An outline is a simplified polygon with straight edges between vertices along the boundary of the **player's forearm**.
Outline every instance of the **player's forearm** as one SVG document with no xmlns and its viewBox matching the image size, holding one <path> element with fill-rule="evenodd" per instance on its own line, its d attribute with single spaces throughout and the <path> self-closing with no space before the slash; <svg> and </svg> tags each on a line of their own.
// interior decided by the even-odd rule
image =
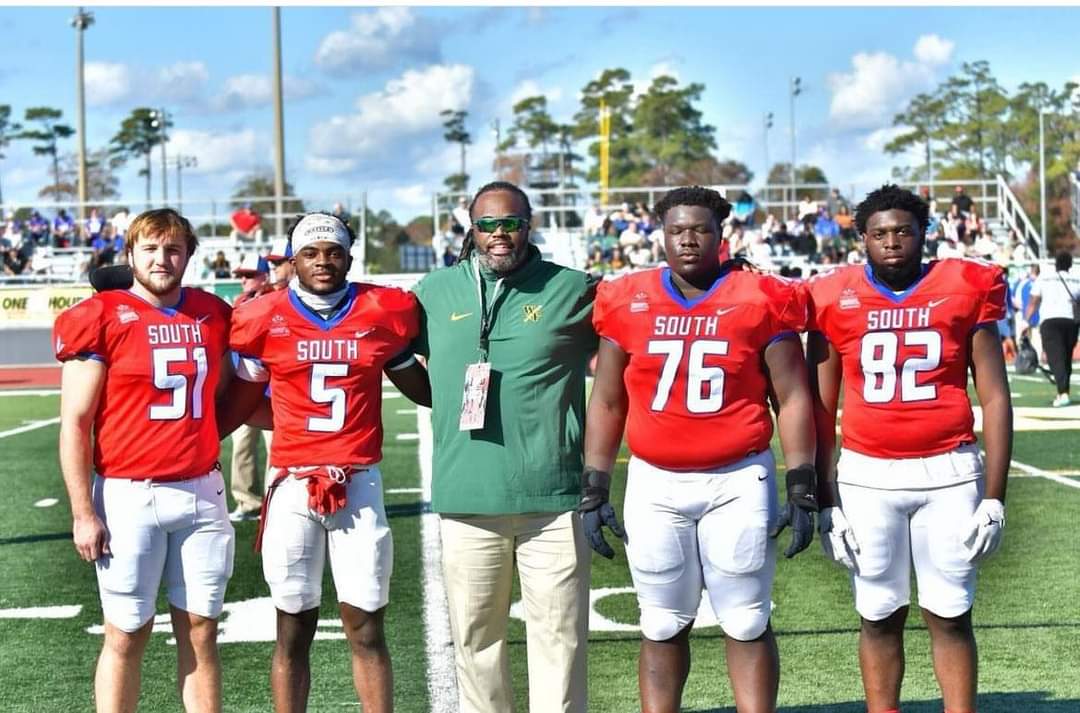
<svg viewBox="0 0 1080 713">
<path fill-rule="evenodd" d="M 610 403 L 601 403 L 594 397 L 589 406 L 585 434 L 584 457 L 585 466 L 611 473 L 621 443 L 626 416 L 626 404 Z"/>
<path fill-rule="evenodd" d="M 785 462 L 790 467 L 815 463 L 816 444 L 815 435 L 815 427 L 810 396 L 808 392 L 801 390 L 781 399 L 777 418 L 780 443 Z"/>
<path fill-rule="evenodd" d="M 983 437 L 986 454 L 985 467 L 985 490 L 984 497 L 1005 501 L 1007 477 L 1011 459 L 1013 430 L 1011 405 L 1008 395 L 994 397 L 982 405 L 983 419 Z"/>
<path fill-rule="evenodd" d="M 827 411 L 824 407 L 819 404 L 814 407 L 814 421 L 816 448 L 815 447 L 816 468 L 818 475 L 819 483 L 829 480 L 835 480 L 836 417 L 836 413 Z"/>
<path fill-rule="evenodd" d="M 63 479 L 69 498 L 73 519 L 81 519 L 94 515 L 90 478 L 92 458 L 90 450 L 91 446 L 91 438 L 90 429 L 81 425 L 62 422 L 59 439 L 59 457 Z"/>
</svg>

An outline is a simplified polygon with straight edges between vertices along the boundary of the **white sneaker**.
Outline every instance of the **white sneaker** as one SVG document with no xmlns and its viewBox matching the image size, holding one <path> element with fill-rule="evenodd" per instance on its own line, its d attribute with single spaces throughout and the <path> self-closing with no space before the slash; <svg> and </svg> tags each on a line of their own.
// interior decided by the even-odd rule
<svg viewBox="0 0 1080 713">
<path fill-rule="evenodd" d="M 1068 394 L 1060 394 L 1053 400 L 1052 405 L 1054 407 L 1065 407 L 1071 405 L 1071 401 Z"/>
</svg>

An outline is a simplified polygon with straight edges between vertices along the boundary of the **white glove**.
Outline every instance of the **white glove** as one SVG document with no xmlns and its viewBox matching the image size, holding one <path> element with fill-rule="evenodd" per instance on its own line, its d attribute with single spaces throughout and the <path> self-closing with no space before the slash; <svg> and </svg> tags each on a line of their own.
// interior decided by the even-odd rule
<svg viewBox="0 0 1080 713">
<path fill-rule="evenodd" d="M 852 530 L 840 507 L 828 507 L 821 510 L 819 516 L 819 525 L 822 547 L 826 556 L 850 570 L 855 571 L 854 554 L 859 552 L 859 546 Z"/>
<path fill-rule="evenodd" d="M 963 543 L 968 549 L 968 562 L 977 562 L 987 557 L 997 549 L 1000 543 L 1005 520 L 1005 508 L 1003 503 L 996 499 L 983 499 L 961 533 Z"/>
</svg>

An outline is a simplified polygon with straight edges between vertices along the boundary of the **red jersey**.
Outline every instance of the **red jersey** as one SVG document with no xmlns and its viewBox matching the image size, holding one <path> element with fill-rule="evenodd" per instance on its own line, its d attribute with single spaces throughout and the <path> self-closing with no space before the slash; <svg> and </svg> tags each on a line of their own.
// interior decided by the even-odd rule
<svg viewBox="0 0 1080 713">
<path fill-rule="evenodd" d="M 99 476 L 162 480 L 175 480 L 204 474 L 212 469 L 220 454 L 214 400 L 222 359 L 227 347 L 231 308 L 216 296 L 196 288 L 182 288 L 180 303 L 174 308 L 157 308 L 128 290 L 105 290 L 59 314 L 53 332 L 56 359 L 66 361 L 80 356 L 102 360 L 106 366 L 105 384 L 95 416 L 94 467 Z"/>
<path fill-rule="evenodd" d="M 768 383 L 764 368 L 763 350 L 773 341 L 806 329 L 805 294 L 787 279 L 734 269 L 722 276 L 706 294 L 688 301 L 673 287 L 669 268 L 633 273 L 599 285 L 592 318 L 597 332 L 623 349 L 630 357 L 624 376 L 629 402 L 626 442 L 634 455 L 668 470 L 704 470 L 723 466 L 769 448 L 773 427 L 767 403 Z"/>
<path fill-rule="evenodd" d="M 882 458 L 909 458 L 940 454 L 975 441 L 972 408 L 966 391 L 972 332 L 981 325 L 992 324 L 1005 316 L 1006 285 L 1001 267 L 973 259 L 946 259 L 926 264 L 922 278 L 898 296 L 874 279 L 869 265 L 843 267 L 807 282 L 811 307 L 810 329 L 821 332 L 841 355 L 844 385 L 841 427 L 844 447 L 870 456 Z"/>
<path fill-rule="evenodd" d="M 276 291 L 244 304 L 235 310 L 229 346 L 242 356 L 259 360 L 269 372 L 274 429 L 269 463 L 275 467 L 359 464 L 372 464 L 381 461 L 382 429 L 381 408 L 383 367 L 411 353 L 407 347 L 419 330 L 419 309 L 414 295 L 396 288 L 350 283 L 347 302 L 333 319 L 325 321 L 307 309 L 292 289 Z"/>
</svg>

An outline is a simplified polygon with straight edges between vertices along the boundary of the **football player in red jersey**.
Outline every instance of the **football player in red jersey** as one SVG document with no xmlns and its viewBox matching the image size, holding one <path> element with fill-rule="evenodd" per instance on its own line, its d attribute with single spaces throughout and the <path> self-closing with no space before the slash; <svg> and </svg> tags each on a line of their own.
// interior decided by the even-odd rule
<svg viewBox="0 0 1080 713">
<path fill-rule="evenodd" d="M 776 548 L 773 538 L 790 521 L 795 535 L 785 554 L 789 558 L 806 547 L 812 539 L 815 488 L 813 418 L 806 369 L 798 333 L 806 327 L 806 297 L 792 282 L 719 263 L 720 227 L 731 207 L 716 191 L 691 186 L 670 191 L 655 207 L 663 223 L 666 254 L 670 267 L 634 273 L 599 285 L 593 320 L 601 339 L 596 376 L 587 415 L 582 505 L 583 523 L 593 548 L 609 558 L 614 554 L 601 535 L 601 521 L 621 535 L 608 495 L 610 475 L 625 426 L 631 455 L 625 501 L 627 555 L 641 611 L 640 694 L 644 713 L 677 712 L 690 664 L 689 635 L 705 588 L 725 635 L 728 669 L 739 713 L 775 711 L 779 672 L 778 649 L 769 623 Z M 788 502 L 782 514 L 776 498 L 775 465 L 769 445 L 773 427 L 767 399 L 775 392 L 781 445 L 786 461 Z"/>
<path fill-rule="evenodd" d="M 408 397 L 429 407 L 431 400 L 427 375 L 408 345 L 419 329 L 419 311 L 414 295 L 399 289 L 347 281 L 353 232 L 333 214 L 311 213 L 298 220 L 289 232 L 297 278 L 286 289 L 273 292 L 236 309 L 229 344 L 241 356 L 229 411 L 221 417 L 223 436 L 261 401 L 266 381 L 270 381 L 273 437 L 269 457 L 273 477 L 262 512 L 261 539 L 264 573 L 277 611 L 277 643 L 273 655 L 271 682 L 276 712 L 305 711 L 310 687 L 309 649 L 317 628 L 324 562 L 329 555 L 345 634 L 351 646 L 354 685 L 365 712 L 382 713 L 392 710 L 392 669 L 384 633 L 384 616 L 393 561 L 392 539 L 383 504 L 380 471 L 382 436 L 381 409 L 383 372 Z"/>
<path fill-rule="evenodd" d="M 904 668 L 903 630 L 910 602 L 910 570 L 914 566 L 922 614 L 931 635 L 933 663 L 947 713 L 975 712 L 977 659 L 971 616 L 977 563 L 998 548 L 1003 525 L 1006 478 L 1011 456 L 1012 420 L 1010 396 L 996 324 L 1005 314 L 1006 284 L 1000 267 L 968 258 L 921 262 L 928 211 L 926 203 L 909 191 L 888 184 L 869 194 L 856 210 L 855 224 L 866 245 L 868 265 L 843 267 L 808 282 L 811 312 L 808 351 L 815 402 L 822 541 L 826 554 L 850 569 L 856 608 L 862 619 L 858 654 L 869 713 L 897 711 Z M 967 388 L 969 367 L 982 410 L 985 465 L 979 453 Z M 843 387 L 842 446 L 839 462 L 834 464 L 835 429 L 841 383 Z"/>
<path fill-rule="evenodd" d="M 55 355 L 62 363 L 60 462 L 72 509 L 74 545 L 82 559 L 95 562 L 105 624 L 105 638 L 95 677 L 95 700 L 98 712 L 134 711 L 139 697 L 141 660 L 152 629 L 158 590 L 164 574 L 177 648 L 179 686 L 186 711 L 213 712 L 221 711 L 221 675 L 216 643 L 217 624 L 233 562 L 234 533 L 227 517 L 223 480 L 217 462 L 219 450 L 214 396 L 227 346 L 231 308 L 216 296 L 180 283 L 197 241 L 189 222 L 171 209 L 144 212 L 131 223 L 127 250 L 134 277 L 131 288 L 103 291 L 60 314 L 54 328 Z"/>
</svg>

